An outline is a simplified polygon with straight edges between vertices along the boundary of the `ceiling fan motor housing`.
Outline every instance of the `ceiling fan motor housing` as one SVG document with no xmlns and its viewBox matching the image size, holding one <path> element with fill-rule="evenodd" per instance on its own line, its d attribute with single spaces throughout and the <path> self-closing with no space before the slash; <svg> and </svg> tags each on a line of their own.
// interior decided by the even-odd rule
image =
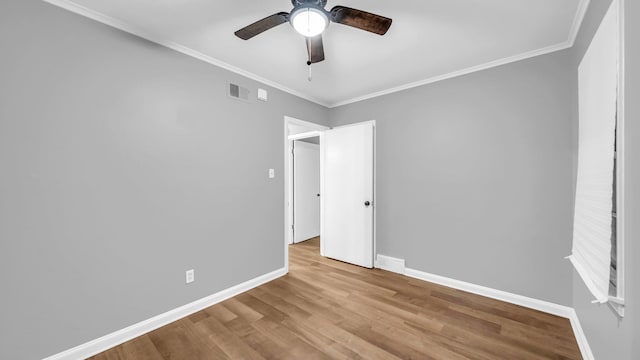
<svg viewBox="0 0 640 360">
<path fill-rule="evenodd" d="M 313 9 L 318 11 L 326 15 L 327 19 L 331 19 L 331 13 L 325 9 L 326 4 L 328 0 L 291 0 L 292 4 L 295 7 L 291 10 L 289 18 L 292 19 L 295 13 L 301 10 L 308 9 Z"/>
<path fill-rule="evenodd" d="M 301 34 L 306 37 L 312 37 L 322 33 L 329 25 L 331 21 L 331 15 L 329 11 L 325 10 L 324 6 L 326 5 L 327 0 L 292 0 L 293 8 L 288 17 L 290 24 Z M 305 14 L 305 13 L 310 15 L 306 18 L 301 18 L 301 15 Z M 312 17 L 316 17 L 312 21 Z"/>
<path fill-rule="evenodd" d="M 295 7 L 306 5 L 315 5 L 320 7 L 324 9 L 325 5 L 326 7 L 327 0 L 290 0 L 295 9 Z"/>
</svg>

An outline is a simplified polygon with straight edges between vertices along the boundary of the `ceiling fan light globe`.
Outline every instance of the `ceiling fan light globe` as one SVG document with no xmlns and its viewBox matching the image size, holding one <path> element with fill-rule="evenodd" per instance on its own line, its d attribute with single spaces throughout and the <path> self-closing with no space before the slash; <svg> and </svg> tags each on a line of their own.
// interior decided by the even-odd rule
<svg viewBox="0 0 640 360">
<path fill-rule="evenodd" d="M 291 24 L 297 32 L 306 37 L 313 37 L 322 33 L 327 27 L 329 23 L 328 17 L 322 10 L 311 7 L 301 7 L 292 12 L 290 19 Z"/>
</svg>

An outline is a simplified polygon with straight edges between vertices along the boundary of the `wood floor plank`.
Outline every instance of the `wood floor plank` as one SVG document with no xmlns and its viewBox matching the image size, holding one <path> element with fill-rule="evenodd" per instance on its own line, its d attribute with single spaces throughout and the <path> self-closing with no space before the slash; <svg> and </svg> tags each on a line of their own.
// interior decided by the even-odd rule
<svg viewBox="0 0 640 360">
<path fill-rule="evenodd" d="M 254 309 L 253 309 L 245 304 L 244 302 L 240 301 L 239 297 L 235 297 L 224 301 L 222 303 L 229 311 L 237 316 L 245 319 L 250 322 L 255 321 L 265 316 Z"/>
<path fill-rule="evenodd" d="M 222 322 L 226 323 L 235 319 L 239 317 L 237 315 L 227 308 L 225 303 L 221 303 L 214 306 L 210 307 L 200 312 L 204 313 L 215 317 Z"/>
<path fill-rule="evenodd" d="M 282 324 L 295 332 L 308 343 L 323 351 L 333 359 L 345 360 L 356 359 L 361 359 L 360 355 L 348 348 L 323 335 L 305 322 L 291 320 L 287 320 Z"/>
<path fill-rule="evenodd" d="M 381 270 L 366 269 L 319 256 L 319 238 L 289 246 L 290 261 L 289 274 L 97 355 L 93 360 L 248 359 L 264 360 L 271 359 L 378 359 L 382 360 L 407 359 L 482 360 L 509 359 L 536 360 L 542 359 L 579 360 L 581 356 L 569 320 L 552 315 Z"/>
<path fill-rule="evenodd" d="M 399 359 L 399 358 L 374 344 L 372 344 L 363 339 L 341 326 L 341 323 L 335 324 L 319 316 L 312 316 L 309 320 L 312 326 L 318 330 L 323 335 L 328 337 L 336 342 L 348 347 L 361 356 L 366 359 Z"/>
<path fill-rule="evenodd" d="M 147 335 L 143 335 L 111 350 L 111 351 L 104 352 L 94 357 L 97 360 L 162 360 L 165 358 L 159 352 Z"/>
<path fill-rule="evenodd" d="M 287 350 L 255 328 L 252 324 L 247 323 L 245 319 L 241 318 L 238 318 L 226 324 L 227 327 L 238 336 L 250 347 L 266 359 L 279 359 Z"/>
<path fill-rule="evenodd" d="M 213 317 L 210 317 L 194 325 L 195 330 L 200 333 L 207 336 L 220 347 L 225 354 L 231 359 L 241 359 L 262 360 L 266 359 L 262 356 L 246 343 L 243 339 L 236 335 L 228 328 Z M 182 359 L 189 359 L 186 357 Z"/>
<path fill-rule="evenodd" d="M 150 333 L 149 337 L 160 354 L 167 360 L 189 359 L 198 360 L 225 360 L 229 359 L 215 343 L 202 336 L 198 336 L 197 329 L 190 320 L 187 318 L 175 322 Z"/>
</svg>

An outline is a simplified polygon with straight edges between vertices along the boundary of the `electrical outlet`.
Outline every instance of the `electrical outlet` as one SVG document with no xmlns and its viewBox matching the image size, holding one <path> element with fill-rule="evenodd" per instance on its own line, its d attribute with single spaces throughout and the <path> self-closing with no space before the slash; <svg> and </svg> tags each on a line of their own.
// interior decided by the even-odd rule
<svg viewBox="0 0 640 360">
<path fill-rule="evenodd" d="M 195 281 L 194 274 L 194 269 L 191 269 L 186 271 L 186 282 L 187 284 L 191 283 Z"/>
</svg>

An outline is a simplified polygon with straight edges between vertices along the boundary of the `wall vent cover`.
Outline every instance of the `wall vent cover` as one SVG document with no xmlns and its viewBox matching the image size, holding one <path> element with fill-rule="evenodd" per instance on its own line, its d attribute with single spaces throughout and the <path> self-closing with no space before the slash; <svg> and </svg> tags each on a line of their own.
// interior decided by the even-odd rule
<svg viewBox="0 0 640 360">
<path fill-rule="evenodd" d="M 228 83 L 228 96 L 234 99 L 242 100 L 248 102 L 249 100 L 249 96 L 250 92 L 249 89 L 233 83 L 229 82 Z"/>
</svg>

